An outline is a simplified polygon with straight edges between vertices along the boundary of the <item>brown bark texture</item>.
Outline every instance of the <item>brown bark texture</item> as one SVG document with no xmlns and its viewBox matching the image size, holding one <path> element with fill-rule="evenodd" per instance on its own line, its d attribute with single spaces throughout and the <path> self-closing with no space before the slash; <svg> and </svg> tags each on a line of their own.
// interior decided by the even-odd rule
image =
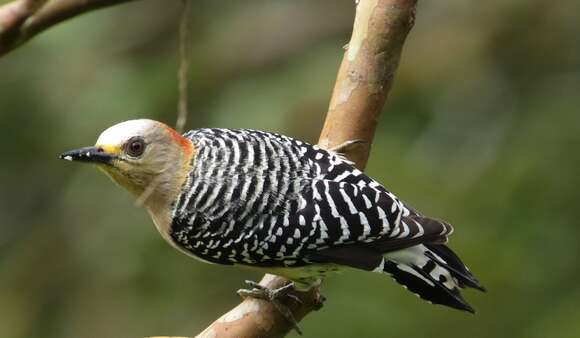
<svg viewBox="0 0 580 338">
<path fill-rule="evenodd" d="M 357 149 L 346 154 L 361 170 L 365 168 L 380 113 L 392 85 L 395 73 L 398 66 L 403 46 L 407 35 L 414 23 L 415 18 L 416 0 L 361 0 L 358 5 L 351 39 L 347 47 L 338 73 L 324 126 L 319 139 L 319 145 L 327 149 L 351 140 L 364 140 Z"/>
<path fill-rule="evenodd" d="M 357 140 L 364 141 L 347 148 L 342 152 L 360 168 L 365 168 L 379 116 L 392 84 L 406 36 L 414 24 L 416 0 L 358 0 L 352 35 L 344 55 L 337 77 L 325 122 L 319 140 L 319 146 L 329 149 L 348 141 Z M 67 19 L 92 10 L 134 0 L 15 0 L 0 7 L 0 56 L 9 52 L 44 30 Z M 260 299 L 248 298 L 214 322 L 196 337 L 283 337 L 294 327 L 271 304 Z M 298 322 L 312 311 L 320 308 L 322 302 L 318 287 L 306 292 L 295 292 L 301 303 L 289 299 L 286 304 Z M 278 288 L 288 283 L 287 279 L 266 274 L 259 284 L 272 288 Z"/>
</svg>

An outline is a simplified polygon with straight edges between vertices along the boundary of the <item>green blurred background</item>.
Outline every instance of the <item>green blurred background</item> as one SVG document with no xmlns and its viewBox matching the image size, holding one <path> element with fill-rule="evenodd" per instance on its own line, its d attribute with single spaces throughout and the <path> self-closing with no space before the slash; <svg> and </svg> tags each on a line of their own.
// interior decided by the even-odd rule
<svg viewBox="0 0 580 338">
<path fill-rule="evenodd" d="M 394 87 L 379 125 L 367 172 L 424 213 L 446 219 L 457 227 L 451 243 L 489 290 L 487 294 L 466 291 L 466 297 L 479 312 L 475 316 L 425 304 L 384 276 L 354 272 L 327 280 L 322 292 L 329 298 L 324 309 L 307 317 L 301 325 L 308 337 L 580 337 L 580 231 L 577 212 L 580 199 L 580 109 L 580 1 L 570 0 L 557 2 L 515 0 L 474 2 L 452 0 L 419 2 L 416 24 L 408 39 Z M 240 301 L 235 292 L 245 279 L 259 279 L 256 273 L 202 264 L 175 251 L 160 238 L 145 211 L 134 206 L 130 196 L 92 168 L 56 160 L 61 151 L 92 144 L 103 129 L 122 120 L 147 117 L 174 124 L 176 107 L 177 28 L 181 2 L 146 0 L 98 11 L 59 25 L 0 60 L 0 337 L 137 337 L 151 335 L 193 335 Z M 186 127 L 246 127 L 275 131 L 316 143 L 337 71 L 352 26 L 353 0 L 297 0 L 231 1 L 194 0 L 191 90 L 191 114 Z"/>
</svg>

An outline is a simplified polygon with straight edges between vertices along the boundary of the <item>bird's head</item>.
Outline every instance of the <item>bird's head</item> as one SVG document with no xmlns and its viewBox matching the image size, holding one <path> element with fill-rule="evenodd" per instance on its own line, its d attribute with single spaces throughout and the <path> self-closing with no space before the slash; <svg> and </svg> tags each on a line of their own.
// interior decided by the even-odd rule
<svg viewBox="0 0 580 338">
<path fill-rule="evenodd" d="M 95 164 L 117 183 L 139 198 L 148 188 L 158 195 L 175 195 L 185 177 L 194 149 L 191 141 L 163 123 L 146 119 L 124 121 L 111 127 L 102 132 L 94 146 L 71 150 L 60 155 L 61 159 Z"/>
</svg>

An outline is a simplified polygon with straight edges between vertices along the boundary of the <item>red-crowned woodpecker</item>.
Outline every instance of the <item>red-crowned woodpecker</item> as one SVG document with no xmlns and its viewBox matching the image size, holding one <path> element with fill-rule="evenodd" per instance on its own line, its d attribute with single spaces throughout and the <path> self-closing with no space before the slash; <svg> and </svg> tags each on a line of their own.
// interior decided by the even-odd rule
<svg viewBox="0 0 580 338">
<path fill-rule="evenodd" d="M 466 287 L 484 289 L 454 252 L 444 245 L 453 228 L 445 222 L 426 217 L 406 205 L 382 185 L 354 167 L 338 153 L 282 135 L 254 130 L 208 129 L 193 130 L 181 135 L 164 124 L 153 120 L 141 119 L 124 122 L 111 127 L 102 133 L 94 146 L 66 152 L 60 156 L 66 160 L 94 163 L 117 183 L 139 198 L 143 198 L 145 206 L 162 236 L 174 247 L 186 254 L 206 262 L 257 268 L 291 279 L 300 290 L 318 284 L 327 274 L 349 267 L 391 276 L 398 282 L 427 301 L 471 312 L 472 308 L 461 296 L 460 289 Z"/>
</svg>

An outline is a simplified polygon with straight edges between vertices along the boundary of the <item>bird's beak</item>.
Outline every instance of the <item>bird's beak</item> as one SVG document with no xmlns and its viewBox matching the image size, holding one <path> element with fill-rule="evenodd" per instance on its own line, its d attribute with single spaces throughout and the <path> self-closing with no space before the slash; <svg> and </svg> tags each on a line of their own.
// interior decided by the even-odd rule
<svg viewBox="0 0 580 338">
<path fill-rule="evenodd" d="M 85 147 L 83 148 L 77 149 L 65 152 L 60 155 L 59 158 L 64 160 L 73 161 L 112 165 L 112 163 L 116 156 L 110 153 L 105 151 L 102 147 Z"/>
</svg>

